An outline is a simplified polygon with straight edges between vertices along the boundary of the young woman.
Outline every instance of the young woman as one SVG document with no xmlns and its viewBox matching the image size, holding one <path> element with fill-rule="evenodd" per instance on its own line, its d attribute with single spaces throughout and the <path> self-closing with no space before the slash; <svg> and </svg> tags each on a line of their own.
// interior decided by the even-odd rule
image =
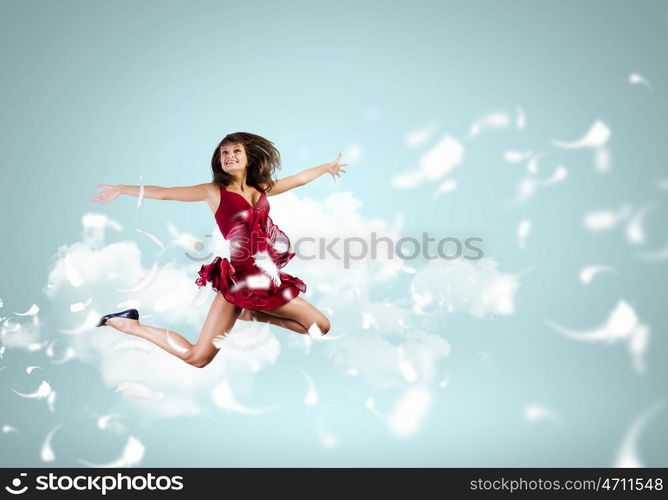
<svg viewBox="0 0 668 500">
<path fill-rule="evenodd" d="M 330 329 L 330 323 L 326 316 L 298 294 L 306 291 L 306 285 L 299 279 L 280 270 L 295 254 L 290 252 L 290 240 L 270 219 L 268 198 L 309 183 L 324 173 L 330 173 L 334 180 L 344 171 L 340 153 L 335 160 L 278 180 L 273 179 L 274 172 L 280 168 L 280 153 L 269 140 L 254 134 L 238 132 L 226 136 L 215 149 L 212 159 L 213 182 L 185 187 L 144 186 L 143 197 L 162 200 L 206 201 L 212 211 L 223 236 L 230 241 L 231 256 L 229 260 L 217 256 L 210 264 L 202 266 L 196 284 L 204 287 L 209 281 L 217 292 L 196 343 L 192 344 L 176 332 L 140 323 L 138 310 L 132 309 L 103 316 L 97 326 L 108 325 L 122 332 L 146 339 L 195 367 L 205 367 L 220 350 L 212 343 L 215 338 L 230 331 L 238 319 L 270 323 L 303 334 L 315 328 L 325 335 Z M 140 186 L 98 184 L 103 190 L 89 199 L 94 202 L 109 203 L 121 194 L 140 197 Z"/>
</svg>

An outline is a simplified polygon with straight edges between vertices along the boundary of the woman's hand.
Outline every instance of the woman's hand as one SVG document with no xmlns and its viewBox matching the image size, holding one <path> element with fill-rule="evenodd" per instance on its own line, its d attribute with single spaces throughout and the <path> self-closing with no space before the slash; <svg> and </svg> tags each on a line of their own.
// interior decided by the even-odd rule
<svg viewBox="0 0 668 500">
<path fill-rule="evenodd" d="M 346 163 L 340 163 L 341 153 L 339 153 L 337 157 L 334 161 L 328 163 L 327 171 L 332 175 L 334 181 L 336 182 L 336 178 L 340 176 L 340 172 L 346 172 L 341 167 L 349 165 Z"/>
<path fill-rule="evenodd" d="M 116 199 L 121 193 L 120 186 L 101 184 L 96 185 L 96 186 L 103 189 L 103 191 L 94 195 L 90 197 L 90 201 L 96 203 L 108 203 Z"/>
</svg>

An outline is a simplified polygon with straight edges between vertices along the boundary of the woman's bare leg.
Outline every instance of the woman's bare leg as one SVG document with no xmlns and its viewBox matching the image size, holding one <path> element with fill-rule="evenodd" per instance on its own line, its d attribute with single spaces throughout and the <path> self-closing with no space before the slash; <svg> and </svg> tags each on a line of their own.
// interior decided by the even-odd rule
<svg viewBox="0 0 668 500">
<path fill-rule="evenodd" d="M 244 309 L 239 317 L 240 320 L 249 321 L 257 321 L 275 325 L 294 331 L 301 334 L 307 333 L 307 330 L 298 322 L 293 320 L 271 315 L 264 311 L 250 310 Z"/>
<path fill-rule="evenodd" d="M 298 333 L 308 333 L 308 329 L 315 323 L 323 335 L 329 331 L 331 327 L 329 319 L 318 309 L 303 298 L 299 296 L 294 298 L 289 302 L 275 309 L 263 311 L 263 313 L 280 318 L 298 323 L 302 328 Z"/>
<path fill-rule="evenodd" d="M 136 320 L 124 318 L 112 318 L 106 321 L 106 325 L 114 328 L 122 332 L 137 336 L 146 339 L 170 353 L 182 359 L 185 359 L 185 352 L 191 349 L 193 345 L 181 335 L 173 331 L 162 328 L 141 324 Z M 175 348 L 168 342 L 169 337 L 177 347 Z"/>
<path fill-rule="evenodd" d="M 199 338 L 195 344 L 191 344 L 182 336 L 175 332 L 162 328 L 142 324 L 138 321 L 126 318 L 110 318 L 106 324 L 120 331 L 146 339 L 182 360 L 196 367 L 204 367 L 214 358 L 219 349 L 212 344 L 216 336 L 226 334 L 232 329 L 242 309 L 226 301 L 221 294 L 217 293 L 211 306 L 201 330 Z"/>
</svg>

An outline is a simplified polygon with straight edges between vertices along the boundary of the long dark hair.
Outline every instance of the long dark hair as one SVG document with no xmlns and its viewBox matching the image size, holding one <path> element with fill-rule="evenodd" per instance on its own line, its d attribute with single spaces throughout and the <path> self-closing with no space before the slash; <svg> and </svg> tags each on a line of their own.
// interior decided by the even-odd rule
<svg viewBox="0 0 668 500">
<path fill-rule="evenodd" d="M 233 177 L 225 172 L 222 167 L 220 157 L 221 148 L 225 145 L 239 143 L 243 145 L 248 159 L 246 183 L 261 191 L 270 189 L 275 183 L 274 174 L 280 167 L 281 162 L 280 154 L 271 141 L 255 134 L 244 132 L 237 132 L 226 135 L 214 150 L 211 162 L 214 183 L 220 186 L 228 186 Z"/>
</svg>

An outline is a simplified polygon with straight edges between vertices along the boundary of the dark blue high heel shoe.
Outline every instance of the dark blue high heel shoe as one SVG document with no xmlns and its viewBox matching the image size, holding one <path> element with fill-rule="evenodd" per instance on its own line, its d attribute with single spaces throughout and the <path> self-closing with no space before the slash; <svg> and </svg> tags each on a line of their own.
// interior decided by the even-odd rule
<svg viewBox="0 0 668 500">
<path fill-rule="evenodd" d="M 96 327 L 104 326 L 107 320 L 114 317 L 129 318 L 127 319 L 139 320 L 139 314 L 137 309 L 129 309 L 121 312 L 113 313 L 109 314 L 102 317 Z"/>
</svg>

